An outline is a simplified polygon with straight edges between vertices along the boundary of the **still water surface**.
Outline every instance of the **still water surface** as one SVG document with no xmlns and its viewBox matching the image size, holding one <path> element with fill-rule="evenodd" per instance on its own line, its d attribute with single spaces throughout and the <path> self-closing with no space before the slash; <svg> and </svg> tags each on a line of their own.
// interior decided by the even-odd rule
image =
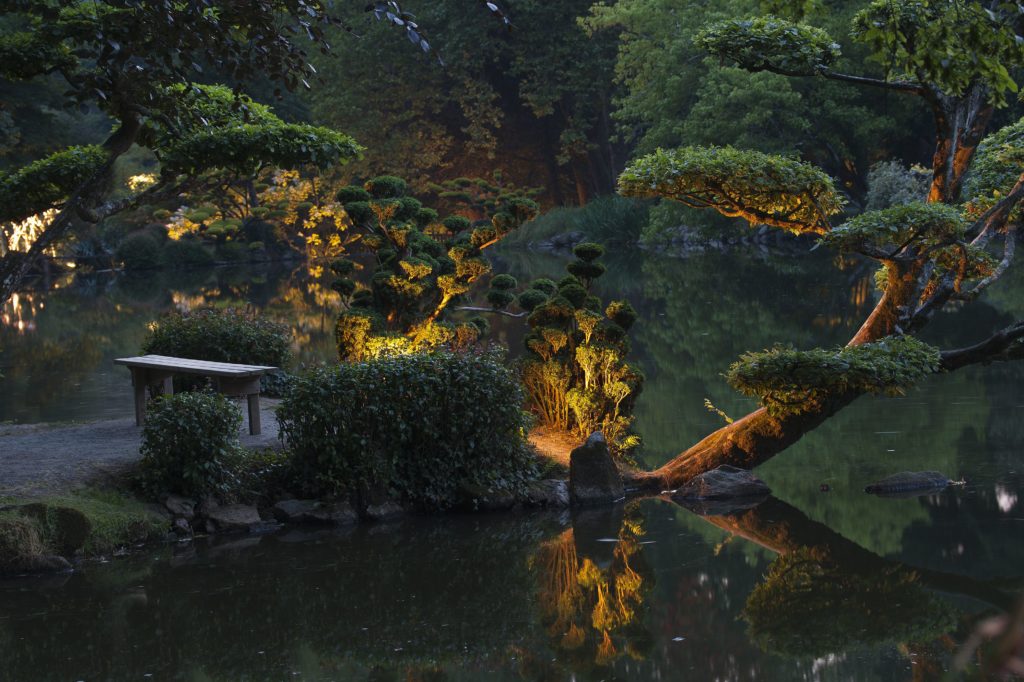
<svg viewBox="0 0 1024 682">
<path fill-rule="evenodd" d="M 0 584 L 0 680 L 473 680 L 477 679 L 766 680 L 934 680 L 977 619 L 1013 602 L 1024 582 L 1024 453 L 1024 367 L 992 366 L 934 378 L 902 398 L 863 398 L 758 471 L 776 495 L 755 509 L 727 517 L 702 517 L 662 499 L 584 515 L 506 514 L 416 519 L 335 533 L 296 532 L 159 549 L 82 569 L 68 578 Z M 844 343 L 873 303 L 870 272 L 853 263 L 837 268 L 828 256 L 707 255 L 676 259 L 637 255 L 613 264 L 602 282 L 603 294 L 629 297 L 642 315 L 632 334 L 635 356 L 648 377 L 637 416 L 648 465 L 660 463 L 721 423 L 703 404 L 705 397 L 730 415 L 741 416 L 752 404 L 729 389 L 720 374 L 738 354 L 782 341 L 801 347 Z M 67 421 L 128 416 L 132 412 L 128 376 L 110 360 L 137 352 L 147 324 L 163 310 L 210 305 L 248 307 L 291 323 L 303 363 L 330 359 L 333 310 L 330 290 L 301 270 L 245 268 L 131 278 L 78 279 L 42 293 L 26 294 L 4 310 L 0 330 L 0 421 Z M 1024 277 L 1017 276 L 974 307 L 936 321 L 929 340 L 947 348 L 967 344 L 1024 313 Z M 903 469 L 936 469 L 967 484 L 936 497 L 879 500 L 861 491 L 872 480 Z M 561 276 L 560 259 L 509 255 L 501 267 L 522 276 Z M 523 335 L 515 320 L 496 326 L 495 336 L 515 349 Z"/>
</svg>

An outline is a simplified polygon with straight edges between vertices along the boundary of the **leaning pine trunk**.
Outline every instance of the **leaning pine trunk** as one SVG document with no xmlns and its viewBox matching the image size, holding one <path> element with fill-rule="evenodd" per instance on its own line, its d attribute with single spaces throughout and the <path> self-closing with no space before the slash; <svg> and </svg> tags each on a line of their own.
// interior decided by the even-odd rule
<svg viewBox="0 0 1024 682">
<path fill-rule="evenodd" d="M 748 470 L 759 466 L 795 443 L 804 435 L 859 397 L 860 392 L 843 392 L 827 397 L 812 408 L 796 414 L 773 416 L 763 407 L 709 435 L 661 467 L 651 472 L 631 471 L 624 475 L 626 485 L 639 491 L 654 492 L 678 488 L 694 477 L 725 464 Z M 890 262 L 886 291 L 862 326 L 848 344 L 854 346 L 875 341 L 896 332 L 900 310 L 913 297 L 920 266 Z"/>
</svg>

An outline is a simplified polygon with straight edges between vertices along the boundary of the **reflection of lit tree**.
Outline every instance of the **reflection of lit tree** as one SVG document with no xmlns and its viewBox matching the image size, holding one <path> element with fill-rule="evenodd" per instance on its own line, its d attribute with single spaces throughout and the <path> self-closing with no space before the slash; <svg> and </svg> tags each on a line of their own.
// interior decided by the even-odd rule
<svg viewBox="0 0 1024 682">
<path fill-rule="evenodd" d="M 734 515 L 707 517 L 708 522 L 779 554 L 762 583 L 749 595 L 744 616 L 749 622 L 752 637 L 766 650 L 792 656 L 817 656 L 886 642 L 923 643 L 950 632 L 956 625 L 958 612 L 932 591 L 961 595 L 1004 609 L 1013 601 L 1007 589 L 1020 579 L 986 581 L 950 573 L 914 567 L 886 559 L 864 549 L 782 501 L 771 498 L 757 507 Z"/>
<path fill-rule="evenodd" d="M 819 656 L 860 646 L 905 642 L 924 642 L 932 640 L 956 628 L 956 612 L 950 605 L 922 587 L 918 573 L 901 566 L 889 566 L 879 571 L 872 565 L 868 570 L 841 564 L 821 548 L 802 548 L 781 556 L 772 563 L 764 580 L 749 596 L 744 614 L 750 625 L 751 636 L 764 650 L 790 656 Z"/>
<path fill-rule="evenodd" d="M 574 530 L 569 529 L 556 538 L 542 544 L 533 562 L 540 578 L 539 602 L 546 629 L 556 648 L 577 663 L 591 662 L 598 666 L 608 666 L 624 653 L 636 659 L 644 658 L 648 636 L 642 623 L 645 596 L 652 586 L 652 580 L 643 563 L 640 542 L 644 532 L 640 515 L 634 511 L 628 513 L 622 525 L 610 564 L 603 569 L 593 557 L 579 555 Z"/>
</svg>

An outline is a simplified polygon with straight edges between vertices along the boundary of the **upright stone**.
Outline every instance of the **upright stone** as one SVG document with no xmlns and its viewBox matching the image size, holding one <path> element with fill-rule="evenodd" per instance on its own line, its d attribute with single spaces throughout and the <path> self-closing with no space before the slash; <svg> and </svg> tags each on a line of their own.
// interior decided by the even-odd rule
<svg viewBox="0 0 1024 682">
<path fill-rule="evenodd" d="M 583 445 L 574 449 L 570 455 L 570 470 L 569 487 L 572 504 L 584 506 L 606 504 L 610 504 L 624 496 L 624 491 L 621 477 L 609 452 L 606 441 L 600 432 L 594 432 Z"/>
</svg>

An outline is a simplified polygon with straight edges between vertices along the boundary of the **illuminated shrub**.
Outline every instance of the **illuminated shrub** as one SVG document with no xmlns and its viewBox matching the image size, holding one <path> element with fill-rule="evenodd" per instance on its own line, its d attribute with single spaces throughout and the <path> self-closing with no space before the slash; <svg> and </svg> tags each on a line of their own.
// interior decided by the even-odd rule
<svg viewBox="0 0 1024 682">
<path fill-rule="evenodd" d="M 522 375 L 531 406 L 545 425 L 572 432 L 582 438 L 597 430 L 602 431 L 613 450 L 620 455 L 639 442 L 630 432 L 633 404 L 642 387 L 643 376 L 624 360 L 630 351 L 626 332 L 637 319 L 637 313 L 627 301 L 613 301 L 605 308 L 599 298 L 590 293 L 591 283 L 604 272 L 604 266 L 596 261 L 605 251 L 599 244 L 584 243 L 574 249 L 577 260 L 566 265 L 571 274 L 557 284 L 547 279 L 535 280 L 517 299 L 520 307 L 531 312 L 527 318 L 530 329 L 525 341 L 529 355 L 523 366 Z"/>
<path fill-rule="evenodd" d="M 403 355 L 318 369 L 299 377 L 277 411 L 282 434 L 292 450 L 295 471 L 307 494 L 330 496 L 359 495 L 382 488 L 395 492 L 403 501 L 427 508 L 446 508 L 455 502 L 460 484 L 466 483 L 496 491 L 517 491 L 538 473 L 526 444 L 527 416 L 522 412 L 523 388 L 498 354 L 438 352 Z"/>
<path fill-rule="evenodd" d="M 402 353 L 418 352 L 441 346 L 467 348 L 480 337 L 482 325 L 454 324 L 444 319 L 450 306 L 463 298 L 477 281 L 491 272 L 491 265 L 482 255 L 482 249 L 536 213 L 536 204 L 498 205 L 494 210 L 506 214 L 500 230 L 492 223 L 466 233 L 472 223 L 464 216 L 449 216 L 438 222 L 438 212 L 405 195 L 407 184 L 391 175 L 370 179 L 363 188 L 345 187 L 337 193 L 360 236 L 353 245 L 370 257 L 371 266 L 358 274 L 352 266 L 331 266 L 338 278 L 332 286 L 341 295 L 343 308 L 335 330 L 339 359 L 352 361 Z M 502 309 L 515 301 L 515 278 L 498 276 L 486 297 L 493 308 Z"/>
</svg>

